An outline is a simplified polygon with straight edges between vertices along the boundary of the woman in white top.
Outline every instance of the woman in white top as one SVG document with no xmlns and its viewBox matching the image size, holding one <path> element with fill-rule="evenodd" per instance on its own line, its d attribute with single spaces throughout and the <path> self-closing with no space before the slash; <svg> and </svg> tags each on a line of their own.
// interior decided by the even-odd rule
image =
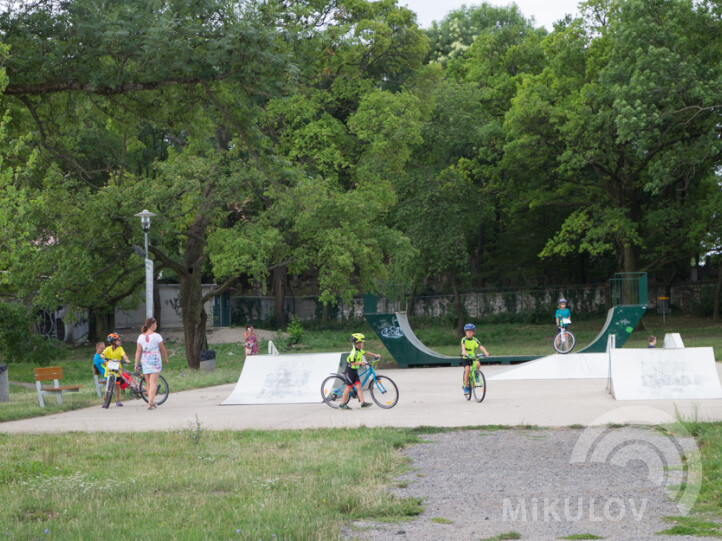
<svg viewBox="0 0 722 541">
<path fill-rule="evenodd" d="M 168 356 L 161 335 L 155 332 L 158 324 L 154 318 L 148 318 L 142 328 L 141 333 L 137 340 L 137 348 L 135 358 L 135 369 L 137 372 L 139 361 L 142 363 L 142 368 L 148 395 L 148 409 L 151 410 L 157 407 L 154 401 L 157 389 L 158 375 L 162 369 L 161 355 L 166 364 L 168 364 Z"/>
</svg>

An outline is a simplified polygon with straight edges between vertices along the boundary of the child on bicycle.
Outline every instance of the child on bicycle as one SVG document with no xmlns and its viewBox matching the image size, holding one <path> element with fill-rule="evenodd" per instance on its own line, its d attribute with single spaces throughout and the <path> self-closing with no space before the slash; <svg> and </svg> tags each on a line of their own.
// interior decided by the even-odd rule
<svg viewBox="0 0 722 541">
<path fill-rule="evenodd" d="M 353 348 L 347 359 L 347 365 L 345 373 L 347 380 L 347 384 L 342 397 L 340 409 L 348 410 L 352 409 L 348 405 L 349 395 L 353 386 L 356 386 L 358 398 L 361 403 L 361 408 L 369 408 L 372 404 L 364 401 L 362 389 L 358 374 L 358 367 L 369 363 L 364 358 L 365 355 L 369 355 L 378 360 L 380 356 L 371 352 L 367 352 L 362 349 L 365 341 L 365 336 L 360 333 L 353 333 L 350 340 L 353 344 Z"/>
<path fill-rule="evenodd" d="M 125 364 L 129 364 L 130 362 L 122 347 L 122 336 L 116 333 L 110 333 L 107 337 L 106 341 L 110 344 L 102 353 L 102 358 L 107 361 L 109 360 L 120 361 L 125 360 Z M 123 405 L 120 399 L 121 381 L 119 377 L 115 382 L 116 402 L 116 406 L 123 406 Z M 109 375 L 107 371 L 107 363 L 105 376 L 107 380 L 108 375 Z"/>
<path fill-rule="evenodd" d="M 464 328 L 465 336 L 461 340 L 461 348 L 462 366 L 464 367 L 463 384 L 463 389 L 465 394 L 470 392 L 469 383 L 469 376 L 471 367 L 473 363 L 475 369 L 479 368 L 479 363 L 475 357 L 476 355 L 475 350 L 478 348 L 484 356 L 489 356 L 488 352 L 475 336 L 476 326 L 472 324 L 466 324 Z"/>
<path fill-rule="evenodd" d="M 555 319 L 557 327 L 560 330 L 565 327 L 571 323 L 571 314 L 569 309 L 567 306 L 567 301 L 564 297 L 558 300 L 558 308 L 555 313 Z"/>
</svg>

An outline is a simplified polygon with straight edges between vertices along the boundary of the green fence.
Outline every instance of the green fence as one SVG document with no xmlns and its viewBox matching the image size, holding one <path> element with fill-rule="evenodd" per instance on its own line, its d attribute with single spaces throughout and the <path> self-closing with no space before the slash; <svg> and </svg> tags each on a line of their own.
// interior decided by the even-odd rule
<svg viewBox="0 0 722 541">
<path fill-rule="evenodd" d="M 627 273 L 615 273 L 609 282 L 609 297 L 612 306 L 627 305 L 648 305 L 648 293 L 647 272 L 629 272 Z"/>
</svg>

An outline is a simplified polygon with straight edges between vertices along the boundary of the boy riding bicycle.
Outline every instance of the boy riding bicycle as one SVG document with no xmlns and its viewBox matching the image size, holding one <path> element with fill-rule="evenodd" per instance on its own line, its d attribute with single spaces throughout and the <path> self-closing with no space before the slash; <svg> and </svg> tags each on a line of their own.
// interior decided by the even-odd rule
<svg viewBox="0 0 722 541">
<path fill-rule="evenodd" d="M 362 389 L 358 374 L 358 370 L 359 366 L 368 364 L 364 357 L 366 355 L 371 355 L 376 361 L 381 357 L 371 352 L 367 352 L 362 349 L 365 341 L 365 336 L 360 333 L 354 333 L 351 337 L 353 348 L 347 359 L 347 365 L 345 373 L 347 380 L 347 384 L 344 390 L 339 408 L 345 410 L 351 409 L 348 405 L 350 390 L 356 385 L 358 398 L 361 403 L 361 408 L 369 408 L 372 404 L 364 401 Z"/>
<path fill-rule="evenodd" d="M 464 328 L 465 336 L 461 340 L 461 348 L 462 366 L 464 367 L 463 384 L 464 393 L 470 393 L 469 380 L 470 369 L 473 363 L 475 369 L 479 368 L 480 365 L 476 357 L 475 351 L 478 347 L 484 356 L 489 356 L 488 352 L 475 336 L 476 326 L 472 324 L 466 324 Z"/>
</svg>

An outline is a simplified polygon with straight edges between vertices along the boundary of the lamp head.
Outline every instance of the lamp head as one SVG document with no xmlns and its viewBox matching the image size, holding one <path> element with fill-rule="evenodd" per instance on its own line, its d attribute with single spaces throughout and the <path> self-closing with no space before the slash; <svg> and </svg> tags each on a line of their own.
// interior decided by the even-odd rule
<svg viewBox="0 0 722 541">
<path fill-rule="evenodd" d="M 156 214 L 149 211 L 145 209 L 140 213 L 133 214 L 141 219 L 141 223 L 142 229 L 146 232 L 148 232 L 150 228 L 150 218 L 156 216 Z"/>
</svg>

